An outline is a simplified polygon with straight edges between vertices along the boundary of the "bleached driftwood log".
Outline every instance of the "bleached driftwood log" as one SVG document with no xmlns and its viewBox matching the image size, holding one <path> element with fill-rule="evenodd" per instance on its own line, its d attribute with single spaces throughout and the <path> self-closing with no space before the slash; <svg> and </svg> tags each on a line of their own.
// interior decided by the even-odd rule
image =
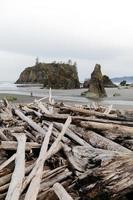
<svg viewBox="0 0 133 200">
<path fill-rule="evenodd" d="M 67 129 L 71 122 L 71 117 L 69 117 L 66 121 L 66 122 L 63 127 L 61 132 L 58 136 L 57 138 L 48 151 L 46 155 L 46 159 L 45 160 L 49 159 L 52 155 L 56 153 L 60 148 L 60 143 L 62 139 L 62 138 L 66 132 Z M 35 169 L 34 171 L 30 173 L 30 174 L 25 180 L 23 184 L 23 187 L 21 192 L 25 191 L 24 190 L 27 186 L 33 177 L 36 171 Z"/>
<path fill-rule="evenodd" d="M 112 105 L 109 105 L 104 112 L 104 114 L 109 114 L 111 111 L 113 107 Z"/>
<path fill-rule="evenodd" d="M 84 132 L 83 137 L 85 140 L 86 141 L 92 145 L 93 147 L 98 148 L 109 150 L 114 151 L 129 153 L 130 153 L 132 152 L 128 149 L 120 145 L 115 142 L 111 141 L 111 140 L 104 137 L 92 131 L 86 131 L 88 132 Z"/>
<path fill-rule="evenodd" d="M 69 129 L 66 131 L 66 135 L 73 140 L 78 144 L 84 146 L 90 146 L 86 141 L 81 138 Z M 54 123 L 55 127 L 60 130 L 61 130 L 62 126 L 61 122 L 60 124 L 58 123 Z"/>
<path fill-rule="evenodd" d="M 6 200 L 19 200 L 19 198 L 21 191 L 22 184 L 25 174 L 25 148 L 26 138 L 24 134 L 18 134 L 20 135 L 15 135 L 16 139 L 17 137 L 18 145 L 17 152 L 16 154 L 15 167 L 12 177 L 11 181 L 6 198 Z"/>
<path fill-rule="evenodd" d="M 17 150 L 17 142 L 13 141 L 2 141 L 0 145 L 0 151 L 1 149 L 4 150 Z M 29 151 L 33 149 L 38 149 L 42 146 L 41 145 L 35 142 L 26 142 L 26 144 L 25 151 Z"/>
<path fill-rule="evenodd" d="M 118 119 L 117 115 L 107 114 L 106 114 L 92 110 L 83 109 L 82 107 L 82 109 L 80 108 L 70 106 L 66 105 L 68 106 L 63 106 L 59 109 L 69 111 L 77 113 L 83 114 L 87 116 L 95 116 L 99 118 L 112 119 L 113 121 L 113 119 L 117 120 Z"/>
<path fill-rule="evenodd" d="M 47 150 L 49 142 L 50 137 L 52 133 L 53 124 L 51 124 L 46 135 L 44 139 L 44 141 L 41 148 L 39 156 L 33 169 L 29 176 L 29 179 L 31 179 L 31 175 L 33 177 L 30 184 L 27 192 L 25 198 L 25 200 L 30 200 L 28 199 L 36 200 L 39 190 L 40 186 L 41 178 L 42 178 L 43 168 L 45 161 L 47 157 Z M 29 182 L 28 179 L 27 182 Z"/>
<path fill-rule="evenodd" d="M 79 146 L 74 147 L 67 149 L 65 149 L 65 152 L 70 162 L 76 170 L 79 170 L 81 174 L 84 178 L 78 183 L 80 189 L 84 191 L 84 196 L 90 198 L 98 198 L 111 199 L 116 199 L 120 198 L 130 192 L 132 192 L 133 186 L 133 165 L 132 167 L 133 158 L 132 153 L 119 153 L 110 151 L 95 149 L 91 150 L 87 147 Z"/>
<path fill-rule="evenodd" d="M 55 192 L 60 200 L 74 200 L 72 198 L 67 192 L 64 188 L 60 183 L 55 183 L 53 186 L 53 188 Z"/>
<path fill-rule="evenodd" d="M 52 178 L 49 180 L 42 182 L 40 189 L 40 192 L 42 192 L 46 190 L 48 188 L 53 186 L 56 182 L 60 182 L 64 180 L 72 175 L 72 172 L 67 169 L 64 170 L 64 171 L 53 178 Z"/>
<path fill-rule="evenodd" d="M 56 150 L 53 149 L 56 149 L 62 139 L 62 138 L 66 132 L 69 126 L 70 125 L 72 120 L 70 116 L 69 116 L 62 128 L 62 129 L 61 133 L 60 133 L 55 141 L 52 145 L 48 152 L 48 157 L 52 155 L 54 154 L 52 153 Z"/>
<path fill-rule="evenodd" d="M 0 136 L 1 140 L 8 141 L 8 139 L 0 129 Z"/>
<path fill-rule="evenodd" d="M 41 103 L 43 102 L 38 102 L 37 104 L 40 109 L 41 109 L 42 113 L 45 113 L 49 115 L 50 114 L 52 113 Z"/>
<path fill-rule="evenodd" d="M 0 165 L 0 171 L 7 166 L 13 161 L 15 160 L 16 156 L 16 154 L 12 154 L 14 155 L 10 157 L 10 158 Z"/>
<path fill-rule="evenodd" d="M 39 125 L 29 118 L 23 114 L 20 110 L 16 109 L 14 109 L 16 115 L 18 115 L 22 120 L 26 122 L 35 130 L 43 135 L 47 134 L 46 133 L 44 129 L 39 126 Z"/>
<path fill-rule="evenodd" d="M 109 124 L 94 122 L 81 122 L 80 125 L 85 128 L 88 129 L 96 131 L 101 132 L 106 136 L 107 133 L 109 137 L 110 133 L 113 133 L 114 137 L 114 138 L 120 136 L 124 138 L 124 137 L 128 137 L 133 138 L 133 127 L 129 127 L 120 125 Z"/>
</svg>

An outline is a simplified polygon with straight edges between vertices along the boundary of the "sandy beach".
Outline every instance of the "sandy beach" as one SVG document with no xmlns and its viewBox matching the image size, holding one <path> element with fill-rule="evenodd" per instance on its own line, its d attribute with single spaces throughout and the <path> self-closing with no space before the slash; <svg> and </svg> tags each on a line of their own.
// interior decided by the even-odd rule
<svg viewBox="0 0 133 200">
<path fill-rule="evenodd" d="M 93 102 L 95 102 L 101 105 L 113 105 L 114 108 L 121 109 L 132 109 L 133 107 L 133 88 L 127 88 L 129 89 L 124 88 L 120 89 L 116 88 L 106 88 L 107 96 L 106 98 L 100 99 L 89 99 L 81 96 L 81 93 L 87 90 L 88 89 L 81 89 L 61 90 L 54 89 L 52 90 L 52 94 L 55 100 L 59 102 L 60 101 L 66 102 L 69 104 L 83 104 L 85 105 L 90 104 Z M 13 84 L 11 84 L 4 86 L 6 85 L 0 87 L 0 99 L 5 98 L 3 97 L 8 97 L 12 96 L 16 98 L 17 99 L 13 102 L 16 103 L 29 103 L 33 101 L 34 99 L 38 99 L 42 97 L 46 97 L 49 96 L 49 90 L 47 89 L 41 89 L 41 87 L 40 86 L 32 87 L 34 86 L 26 87 L 17 87 L 17 86 Z M 112 95 L 117 94 L 119 95 L 114 96 Z M 33 96 L 31 96 L 31 91 L 32 93 Z"/>
</svg>

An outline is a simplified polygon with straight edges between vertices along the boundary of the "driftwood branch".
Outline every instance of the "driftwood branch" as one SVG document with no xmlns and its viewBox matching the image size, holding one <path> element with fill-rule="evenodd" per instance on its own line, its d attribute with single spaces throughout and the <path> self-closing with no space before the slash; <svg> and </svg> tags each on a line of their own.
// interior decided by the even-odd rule
<svg viewBox="0 0 133 200">
<path fill-rule="evenodd" d="M 67 192 L 61 184 L 57 183 L 55 184 L 54 184 L 53 188 L 55 192 L 60 200 L 65 200 L 63 199 L 68 200 L 74 200 L 72 198 Z"/>
<path fill-rule="evenodd" d="M 53 125 L 50 125 L 48 132 L 47 132 L 42 145 L 39 156 L 36 162 L 35 166 L 32 171 L 28 177 L 26 181 L 26 183 L 27 185 L 32 178 L 32 181 L 31 182 L 28 190 L 25 197 L 25 200 L 28 200 L 32 198 L 32 200 L 36 200 L 38 192 L 39 192 L 40 184 L 42 176 L 43 170 L 43 166 L 47 157 L 47 150 L 49 142 L 50 136 L 52 132 Z"/>
<path fill-rule="evenodd" d="M 15 112 L 15 114 L 19 116 L 22 120 L 26 122 L 35 130 L 43 135 L 47 134 L 46 133 L 44 129 L 39 126 L 39 125 L 29 118 L 23 114 L 20 110 L 16 109 L 14 110 Z"/>
<path fill-rule="evenodd" d="M 0 145 L 0 150 L 17 150 L 17 147 L 18 143 L 13 141 L 2 141 Z M 26 142 L 26 145 L 25 150 L 28 151 L 32 150 L 33 149 L 38 149 L 42 146 L 41 145 L 35 142 Z"/>
<path fill-rule="evenodd" d="M 16 154 L 12 154 L 14 155 L 10 157 L 10 158 L 0 165 L 0 171 L 7 166 L 13 161 L 15 160 L 16 156 Z"/>
</svg>

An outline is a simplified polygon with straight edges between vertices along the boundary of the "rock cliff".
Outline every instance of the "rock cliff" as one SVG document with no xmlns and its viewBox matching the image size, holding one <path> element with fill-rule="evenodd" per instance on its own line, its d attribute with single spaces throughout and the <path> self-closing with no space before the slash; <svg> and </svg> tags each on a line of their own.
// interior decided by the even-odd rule
<svg viewBox="0 0 133 200">
<path fill-rule="evenodd" d="M 35 65 L 36 66 L 26 68 L 20 75 L 19 79 L 16 82 L 16 84 L 36 83 L 41 83 L 45 86 L 44 87 L 50 88 L 61 89 L 70 89 L 79 88 L 80 86 L 76 65 L 69 64 L 63 63 L 39 63 Z"/>
</svg>

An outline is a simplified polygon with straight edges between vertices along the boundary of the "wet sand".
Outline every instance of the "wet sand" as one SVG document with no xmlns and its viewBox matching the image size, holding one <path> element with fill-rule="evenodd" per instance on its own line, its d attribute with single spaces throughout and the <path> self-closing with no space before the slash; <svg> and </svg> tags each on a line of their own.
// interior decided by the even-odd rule
<svg viewBox="0 0 133 200">
<path fill-rule="evenodd" d="M 103 99 L 89 99 L 81 96 L 81 93 L 87 90 L 88 89 L 82 89 L 62 90 L 57 90 L 53 89 L 52 92 L 52 94 L 56 101 L 60 102 L 62 101 L 72 105 L 77 104 L 83 104 L 85 105 L 90 104 L 95 101 L 96 102 L 101 105 L 113 105 L 114 108 L 121 109 L 132 109 L 133 107 L 133 88 L 125 89 L 126 88 L 121 89 L 115 88 L 108 88 L 106 89 L 107 93 L 108 97 L 107 97 Z M 1 99 L 7 96 L 13 96 L 17 98 L 17 100 L 12 102 L 16 103 L 29 103 L 33 101 L 35 100 L 33 99 L 39 99 L 42 97 L 50 96 L 49 95 L 49 90 L 47 89 L 40 89 L 40 87 L 21 87 L 23 88 L 18 88 L 13 90 L 7 91 L 0 91 L 0 99 Z M 112 95 L 116 93 L 120 95 L 121 96 L 114 96 Z M 31 91 L 33 96 L 31 98 Z"/>
</svg>

